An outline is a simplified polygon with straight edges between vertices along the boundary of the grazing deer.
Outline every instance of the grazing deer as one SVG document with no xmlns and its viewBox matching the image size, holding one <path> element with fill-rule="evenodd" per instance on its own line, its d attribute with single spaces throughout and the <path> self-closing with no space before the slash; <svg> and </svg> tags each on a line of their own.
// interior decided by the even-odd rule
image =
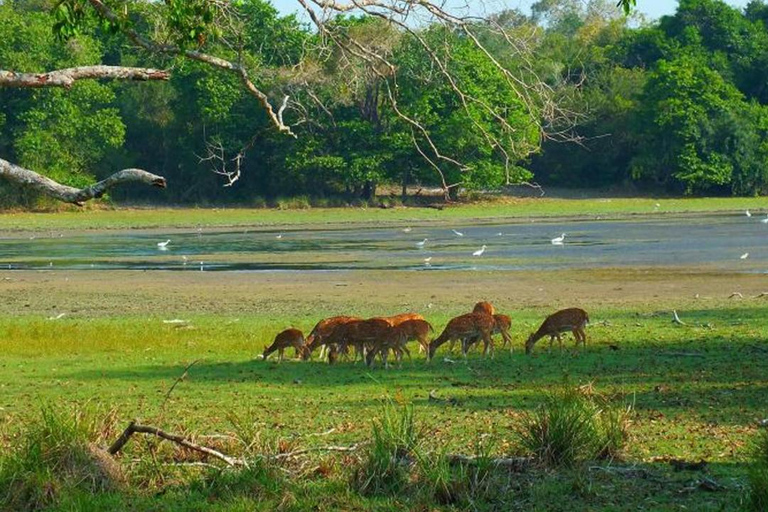
<svg viewBox="0 0 768 512">
<path fill-rule="evenodd" d="M 381 317 L 385 320 L 389 322 L 392 326 L 396 326 L 406 321 L 413 320 L 419 320 L 424 321 L 423 316 L 417 313 L 404 313 L 386 317 Z"/>
<path fill-rule="evenodd" d="M 336 316 L 320 320 L 315 326 L 307 338 L 306 343 L 307 349 L 305 355 L 307 359 L 311 354 L 318 346 L 323 346 L 324 350 L 326 345 L 326 340 L 338 326 L 351 321 L 363 320 L 359 317 L 347 316 Z M 323 354 L 321 354 L 321 359 L 323 358 Z"/>
<path fill-rule="evenodd" d="M 422 319 L 409 319 L 393 327 L 394 334 L 400 338 L 399 343 L 407 352 L 406 344 L 410 341 L 417 341 L 420 347 L 420 351 L 427 351 L 429 344 L 429 333 L 435 331 L 430 323 Z"/>
<path fill-rule="evenodd" d="M 580 341 L 585 348 L 586 342 L 586 336 L 583 328 L 589 323 L 588 313 L 580 308 L 569 308 L 558 311 L 547 317 L 536 332 L 530 335 L 526 342 L 525 347 L 526 354 L 530 354 L 535 343 L 540 339 L 546 336 L 550 336 L 550 351 L 555 338 L 558 340 L 561 351 L 562 349 L 562 339 L 560 334 L 564 332 L 571 331 L 576 339 L 576 346 Z"/>
<path fill-rule="evenodd" d="M 509 344 L 511 353 L 513 349 L 511 337 L 509 333 L 511 326 L 511 319 L 508 315 L 498 314 L 493 314 L 494 324 L 491 332 L 491 336 L 498 334 L 501 334 L 503 340 L 502 347 L 503 349 Z M 477 343 L 481 339 L 476 336 L 474 337 L 463 340 L 462 348 L 465 354 L 473 344 Z M 484 348 L 484 353 L 487 352 L 487 344 Z"/>
<path fill-rule="evenodd" d="M 269 355 L 276 351 L 278 352 L 278 361 L 282 362 L 284 358 L 284 350 L 290 347 L 294 348 L 296 357 L 300 356 L 305 359 L 306 348 L 305 339 L 301 330 L 290 328 L 279 333 L 275 338 L 273 342 L 270 346 L 265 348 L 261 358 L 267 360 Z"/>
<path fill-rule="evenodd" d="M 476 303 L 473 309 L 472 313 L 484 313 L 490 315 L 494 315 L 495 309 L 493 305 L 489 302 L 485 301 L 480 302 Z"/>
<path fill-rule="evenodd" d="M 449 321 L 441 335 L 436 338 L 429 344 L 428 353 L 428 361 L 433 358 L 437 348 L 448 341 L 457 340 L 463 340 L 476 337 L 482 338 L 487 349 L 488 346 L 493 347 L 490 335 L 494 325 L 494 320 L 492 316 L 484 313 L 469 313 L 454 318 Z"/>
<path fill-rule="evenodd" d="M 389 340 L 392 335 L 392 327 L 387 320 L 380 318 L 372 318 L 365 320 L 355 320 L 349 321 L 338 326 L 328 338 L 327 343 L 336 345 L 336 351 L 341 354 L 346 354 L 350 345 L 355 348 L 355 361 L 358 355 L 365 357 L 366 350 L 372 348 L 380 340 Z"/>
<path fill-rule="evenodd" d="M 474 305 L 472 313 L 477 313 L 481 314 L 494 315 L 495 309 L 493 305 L 489 302 L 485 301 L 480 301 Z M 451 340 L 449 347 L 449 351 L 452 353 L 454 350 L 454 345 L 456 340 Z M 476 338 L 469 342 L 470 346 L 479 340 Z M 464 350 L 464 344 L 469 340 L 463 340 L 462 343 L 462 350 Z"/>
</svg>

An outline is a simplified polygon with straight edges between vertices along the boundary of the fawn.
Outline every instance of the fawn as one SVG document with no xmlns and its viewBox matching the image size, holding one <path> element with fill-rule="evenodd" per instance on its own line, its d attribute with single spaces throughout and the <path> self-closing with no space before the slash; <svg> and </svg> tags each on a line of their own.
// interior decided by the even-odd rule
<svg viewBox="0 0 768 512">
<path fill-rule="evenodd" d="M 309 358 L 312 352 L 319 346 L 323 346 L 325 350 L 326 340 L 339 325 L 352 321 L 362 320 L 362 318 L 350 316 L 336 316 L 320 320 L 315 326 L 307 338 L 306 343 L 307 349 L 305 353 L 305 358 Z M 321 353 L 321 360 L 325 354 Z"/>
<path fill-rule="evenodd" d="M 512 341 L 509 332 L 511 325 L 511 318 L 507 315 L 493 314 L 494 324 L 490 335 L 501 334 L 503 341 L 502 348 L 505 348 L 509 344 L 511 353 L 513 350 Z M 465 355 L 471 346 L 479 341 L 480 337 L 476 336 L 475 337 L 464 339 L 462 345 L 462 349 Z M 487 344 L 484 348 L 484 353 L 487 352 L 488 347 Z"/>
<path fill-rule="evenodd" d="M 279 333 L 275 338 L 273 342 L 270 346 L 265 348 L 262 355 L 262 359 L 267 359 L 269 355 L 276 351 L 278 352 L 278 361 L 281 362 L 284 358 L 284 350 L 289 347 L 293 347 L 295 351 L 296 357 L 300 356 L 306 360 L 305 354 L 307 349 L 302 331 L 294 328 L 289 328 Z"/>
<path fill-rule="evenodd" d="M 589 323 L 589 318 L 587 312 L 579 308 L 569 308 L 555 312 L 547 317 L 536 332 L 530 335 L 526 342 L 525 347 L 526 354 L 530 354 L 535 343 L 540 339 L 546 336 L 550 336 L 550 351 L 555 338 L 557 338 L 561 351 L 562 349 L 562 339 L 560 334 L 564 332 L 571 331 L 576 339 L 576 346 L 580 341 L 585 348 L 586 342 L 586 336 L 583 328 Z"/>
</svg>

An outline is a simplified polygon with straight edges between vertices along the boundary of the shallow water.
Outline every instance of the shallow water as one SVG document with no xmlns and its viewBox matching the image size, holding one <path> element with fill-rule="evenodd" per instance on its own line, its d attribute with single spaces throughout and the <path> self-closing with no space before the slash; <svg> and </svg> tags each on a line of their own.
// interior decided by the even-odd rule
<svg viewBox="0 0 768 512">
<path fill-rule="evenodd" d="M 50 233 L 33 237 L 0 232 L 0 269 L 147 269 L 195 271 L 326 271 L 360 269 L 408 269 L 416 271 L 457 270 L 535 270 L 632 266 L 705 266 L 729 271 L 768 272 L 768 225 L 759 218 L 728 214 L 645 218 L 636 220 L 583 220 L 568 222 L 527 222 L 439 227 L 413 227 L 409 232 L 394 227 L 291 231 L 207 230 L 166 233 L 159 231 L 146 232 Z M 552 245 L 551 238 L 566 234 L 563 245 Z M 488 245 L 482 257 L 471 256 L 483 245 Z M 171 239 L 166 250 L 161 250 L 156 243 Z M 428 239 L 422 248 L 417 245 L 424 237 Z M 465 236 L 458 236 L 451 229 L 461 232 Z M 739 258 L 745 253 L 750 253 L 746 259 Z"/>
</svg>

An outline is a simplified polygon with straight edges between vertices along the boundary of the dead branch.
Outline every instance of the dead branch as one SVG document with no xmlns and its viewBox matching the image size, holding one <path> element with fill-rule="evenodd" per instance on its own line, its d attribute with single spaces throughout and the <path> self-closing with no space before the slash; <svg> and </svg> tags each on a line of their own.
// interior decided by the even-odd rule
<svg viewBox="0 0 768 512">
<path fill-rule="evenodd" d="M 301 455 L 314 452 L 342 452 L 346 453 L 353 452 L 369 443 L 357 443 L 350 446 L 320 446 L 297 450 L 290 452 L 279 454 L 269 457 L 271 460 L 280 460 L 289 459 Z"/>
<path fill-rule="evenodd" d="M 181 436 L 165 432 L 155 427 L 136 424 L 133 420 L 124 431 L 112 445 L 107 450 L 110 455 L 114 455 L 119 452 L 128 441 L 134 433 L 142 433 L 154 435 L 163 439 L 171 441 L 191 450 L 211 456 L 220 460 L 231 466 L 247 466 L 246 460 L 228 456 L 216 450 L 196 444 Z"/>
<path fill-rule="evenodd" d="M 166 188 L 166 180 L 162 177 L 140 169 L 124 169 L 93 185 L 80 189 L 61 184 L 35 172 L 21 167 L 0 158 L 0 177 L 17 184 L 29 187 L 55 199 L 80 206 L 89 200 L 102 197 L 112 187 L 125 183 L 134 182 L 142 183 L 161 188 Z"/>
<path fill-rule="evenodd" d="M 148 68 L 140 68 L 117 66 L 95 65 L 61 69 L 43 73 L 22 73 L 4 70 L 0 69 L 0 87 L 17 88 L 35 88 L 56 87 L 71 88 L 75 81 L 86 79 L 100 79 L 146 81 L 153 80 L 168 80 L 171 74 L 167 71 Z"/>
<path fill-rule="evenodd" d="M 184 371 L 182 373 L 175 381 L 166 394 L 163 402 L 161 406 L 161 410 L 164 409 L 165 405 L 170 397 L 171 394 L 175 388 L 187 375 L 190 368 L 200 361 L 200 359 L 196 359 L 185 367 Z"/>
<path fill-rule="evenodd" d="M 534 463 L 534 459 L 529 457 L 507 458 L 486 458 L 474 457 L 456 454 L 448 454 L 447 457 L 449 464 L 456 465 L 469 465 L 488 464 L 511 471 L 522 472 L 532 467 Z"/>
<path fill-rule="evenodd" d="M 743 295 L 739 292 L 733 292 L 729 297 L 729 298 L 733 298 L 735 297 L 739 298 L 743 298 Z"/>
</svg>

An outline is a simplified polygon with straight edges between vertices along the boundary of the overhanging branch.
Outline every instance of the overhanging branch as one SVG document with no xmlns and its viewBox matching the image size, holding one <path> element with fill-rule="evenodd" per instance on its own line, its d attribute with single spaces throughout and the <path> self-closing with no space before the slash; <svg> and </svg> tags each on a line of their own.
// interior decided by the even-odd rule
<svg viewBox="0 0 768 512">
<path fill-rule="evenodd" d="M 33 88 L 56 87 L 70 88 L 76 80 L 89 79 L 104 79 L 141 81 L 158 80 L 168 80 L 170 75 L 167 71 L 148 68 L 140 68 L 117 66 L 95 65 L 61 69 L 42 73 L 22 73 L 0 69 L 0 87 L 17 88 Z"/>
<path fill-rule="evenodd" d="M 117 172 L 103 180 L 87 187 L 80 189 L 61 184 L 51 179 L 2 159 L 0 159 L 0 176 L 13 183 L 29 187 L 57 200 L 82 206 L 86 201 L 103 196 L 108 190 L 117 185 L 130 182 L 142 183 L 161 188 L 166 188 L 166 180 L 162 177 L 140 169 L 125 169 Z"/>
</svg>

